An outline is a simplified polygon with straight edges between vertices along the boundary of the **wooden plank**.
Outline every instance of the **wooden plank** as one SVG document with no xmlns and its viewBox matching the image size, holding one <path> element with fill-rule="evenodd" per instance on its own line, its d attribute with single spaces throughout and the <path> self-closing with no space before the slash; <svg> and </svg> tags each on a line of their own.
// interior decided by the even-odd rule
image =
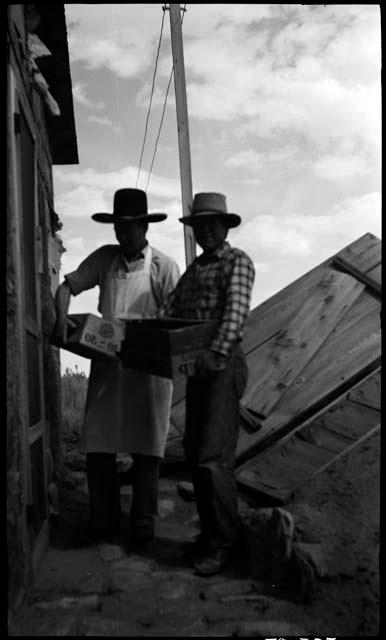
<svg viewBox="0 0 386 640">
<path fill-rule="evenodd" d="M 290 419 L 299 409 L 303 409 L 330 392 L 374 360 L 381 354 L 380 303 L 363 291 L 355 303 L 330 334 L 319 350 L 280 398 L 280 402 L 274 410 L 286 414 L 286 419 Z M 250 380 L 243 398 L 244 405 L 253 410 L 258 411 L 259 407 L 255 405 L 253 394 L 249 393 L 251 382 Z M 247 360 L 252 379 L 255 374 L 255 364 L 249 356 Z M 272 413 L 267 419 L 274 425 L 275 419 Z"/>
<path fill-rule="evenodd" d="M 245 354 L 249 353 L 271 338 L 281 329 L 286 326 L 298 309 L 308 298 L 313 288 L 322 278 L 328 274 L 330 269 L 329 265 L 325 264 L 314 269 L 310 272 L 300 278 L 251 311 L 245 326 L 244 336 L 242 346 Z"/>
<path fill-rule="evenodd" d="M 312 402 L 317 402 L 322 396 L 331 392 L 379 357 L 381 353 L 381 340 L 380 319 L 373 313 L 369 312 L 361 319 L 359 316 L 355 325 L 351 325 L 351 333 L 336 330 L 330 337 L 329 341 L 324 344 L 317 355 L 308 363 L 295 383 L 292 393 L 281 398 L 281 409 L 287 408 L 290 415 L 303 408 Z"/>
<path fill-rule="evenodd" d="M 326 428 L 329 432 L 337 434 L 343 439 L 350 439 L 354 440 L 362 435 L 370 425 L 377 423 L 379 420 L 380 411 L 370 407 L 353 402 L 347 398 L 343 401 L 338 403 L 326 411 L 323 417 L 319 417 L 315 422 L 315 428 L 319 428 L 322 437 L 323 431 Z"/>
<path fill-rule="evenodd" d="M 377 370 L 369 375 L 359 382 L 351 389 L 341 395 L 341 397 L 329 403 L 327 407 L 317 412 L 314 417 L 311 417 L 298 426 L 301 427 L 305 438 L 310 432 L 310 425 L 312 425 L 313 433 L 313 440 L 316 441 L 316 437 L 322 437 L 322 443 L 327 429 L 332 432 L 337 430 L 336 424 L 338 424 L 338 432 L 342 438 L 345 432 L 345 423 L 349 417 L 348 422 L 350 433 L 354 427 L 350 426 L 351 414 L 353 412 L 353 425 L 358 424 L 360 429 L 366 426 L 366 422 L 371 415 L 374 419 L 374 411 L 380 411 L 377 407 L 373 408 L 359 405 L 351 400 L 351 395 L 368 389 L 373 381 L 380 380 L 380 367 Z"/>
<path fill-rule="evenodd" d="M 382 259 L 381 253 L 382 247 L 382 241 L 372 234 L 368 233 L 363 236 L 355 242 L 349 245 L 335 255 L 345 260 L 358 269 L 366 273 L 381 263 Z"/>
<path fill-rule="evenodd" d="M 323 471 L 344 455 L 346 455 L 352 450 L 361 444 L 376 433 L 380 431 L 380 424 L 379 422 L 360 438 L 347 447 L 318 468 L 314 472 L 308 476 L 298 477 L 296 482 L 286 485 L 285 482 L 278 482 L 275 478 L 268 475 L 261 477 L 250 469 L 244 469 L 236 474 L 236 478 L 238 485 L 247 490 L 250 496 L 252 494 L 258 499 L 261 504 L 262 499 L 271 504 L 273 500 L 277 503 L 284 504 L 290 500 L 295 490 L 300 487 L 303 483 L 309 480 Z"/>
<path fill-rule="evenodd" d="M 335 326 L 364 289 L 364 285 L 355 281 L 350 275 L 331 272 L 319 282 L 303 305 L 284 329 L 272 340 L 266 343 L 254 353 L 253 379 L 248 388 L 243 401 L 247 405 L 253 402 L 253 410 L 261 415 L 266 417 L 280 398 L 284 390 L 288 388 L 322 344 Z"/>
<path fill-rule="evenodd" d="M 360 403 L 373 408 L 380 410 L 381 402 L 381 373 L 379 372 L 374 376 L 365 381 L 365 383 L 360 387 L 356 388 L 349 393 L 349 399 L 353 402 Z"/>
<path fill-rule="evenodd" d="M 351 275 L 355 278 L 362 282 L 374 293 L 380 296 L 381 294 L 381 284 L 378 282 L 372 279 L 369 275 L 358 269 L 347 261 L 339 257 L 337 257 L 332 259 L 331 263 L 333 267 L 343 272 L 347 273 Z"/>
<path fill-rule="evenodd" d="M 373 280 L 381 284 L 382 282 L 382 263 L 380 263 L 372 269 L 370 269 L 367 273 Z"/>
<path fill-rule="evenodd" d="M 336 356 L 336 362 L 330 351 L 323 346 L 317 360 L 313 359 L 292 386 L 281 398 L 274 410 L 263 423 L 258 432 L 254 434 L 240 429 L 236 458 L 241 460 L 248 456 L 248 451 L 252 452 L 264 446 L 264 442 L 279 437 L 282 432 L 292 428 L 292 423 L 296 425 L 313 414 L 320 413 L 324 406 L 329 405 L 347 391 L 347 385 L 353 385 L 380 367 L 381 335 L 378 316 L 374 314 L 373 303 L 380 304 L 368 295 L 362 299 L 362 303 L 369 301 L 368 320 L 359 313 L 356 319 L 357 326 L 354 332 L 351 321 L 337 328 L 330 340 L 334 340 L 332 351 Z M 341 329 L 348 330 L 350 338 L 355 334 L 357 340 L 352 339 L 347 343 Z"/>
<path fill-rule="evenodd" d="M 239 466 L 236 474 L 238 482 L 250 489 L 255 489 L 260 494 L 266 494 L 276 498 L 290 495 L 296 487 L 306 480 L 327 467 L 339 457 L 346 453 L 374 432 L 380 426 L 380 411 L 351 401 L 349 392 L 345 397 L 331 406 L 314 419 L 309 420 L 280 441 L 270 446 Z M 379 371 L 364 380 L 356 387 L 356 391 L 367 389 L 372 381 L 379 379 Z"/>
<path fill-rule="evenodd" d="M 339 453 L 342 448 L 342 440 L 349 444 L 353 441 L 353 438 L 347 437 L 343 434 L 328 428 L 324 425 L 324 429 L 321 429 L 317 419 L 310 424 L 306 426 L 298 432 L 298 436 L 309 442 L 311 442 L 319 446 L 332 453 Z"/>
<path fill-rule="evenodd" d="M 294 309 L 305 300 L 310 290 L 328 270 L 333 257 L 341 257 L 347 259 L 350 263 L 366 272 L 369 268 L 373 268 L 381 262 L 381 241 L 371 234 L 366 234 L 311 270 L 253 309 L 250 314 L 244 330 L 243 349 L 246 354 L 270 337 L 279 329 L 280 325 L 285 326 L 287 319 L 291 317 Z"/>
</svg>

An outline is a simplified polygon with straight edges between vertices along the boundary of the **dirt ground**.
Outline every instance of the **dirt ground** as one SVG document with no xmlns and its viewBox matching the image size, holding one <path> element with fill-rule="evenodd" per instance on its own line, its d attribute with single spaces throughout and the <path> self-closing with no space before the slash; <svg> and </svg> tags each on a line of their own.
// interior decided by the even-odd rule
<svg viewBox="0 0 386 640">
<path fill-rule="evenodd" d="M 145 637 L 240 636 L 263 637 L 359 637 L 380 635 L 379 557 L 380 537 L 380 433 L 373 436 L 302 486 L 284 508 L 292 514 L 295 526 L 294 538 L 323 551 L 323 576 L 313 581 L 306 598 L 300 599 L 296 593 L 275 593 L 273 586 L 249 577 L 248 570 L 235 560 L 219 575 L 208 578 L 195 576 L 181 550 L 181 543 L 192 539 L 198 531 L 195 503 L 184 500 L 177 492 L 177 482 L 190 479 L 180 470 L 170 469 L 162 476 L 160 490 L 160 514 L 157 526 L 157 541 L 152 549 L 141 553 L 132 551 L 124 545 L 97 545 L 81 548 L 72 547 L 69 524 L 59 521 L 54 531 L 50 547 L 44 559 L 34 588 L 10 624 L 9 635 L 48 635 Z M 86 511 L 86 498 L 82 492 L 72 490 L 78 504 L 72 506 L 79 515 Z M 122 490 L 123 511 L 129 508 L 130 487 Z M 240 508 L 246 506 L 241 497 Z"/>
</svg>

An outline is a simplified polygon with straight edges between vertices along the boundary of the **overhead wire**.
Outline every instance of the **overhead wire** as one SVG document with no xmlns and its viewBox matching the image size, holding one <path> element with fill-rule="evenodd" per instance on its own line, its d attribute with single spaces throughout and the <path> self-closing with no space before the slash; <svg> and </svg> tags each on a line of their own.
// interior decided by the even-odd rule
<svg viewBox="0 0 386 640">
<path fill-rule="evenodd" d="M 163 108 L 158 132 L 156 139 L 153 155 L 150 167 L 148 174 L 147 184 L 146 185 L 145 192 L 147 192 L 153 167 L 156 154 L 157 150 L 158 143 L 160 136 L 163 122 L 166 109 L 167 100 L 171 82 L 173 77 L 174 68 L 173 66 L 170 76 L 166 92 Z"/>
<path fill-rule="evenodd" d="M 145 192 L 147 192 L 153 167 L 156 154 L 157 150 L 158 143 L 160 136 L 164 118 L 168 96 L 170 87 L 174 72 L 174 66 L 173 64 L 165 96 L 163 108 L 159 127 L 154 149 L 151 165 L 148 174 L 147 184 L 146 185 Z M 187 3 L 183 6 L 182 12 L 181 25 L 183 24 Z"/>
<path fill-rule="evenodd" d="M 157 69 L 160 50 L 162 38 L 165 16 L 165 11 L 163 7 L 163 13 L 160 33 L 156 58 L 152 82 L 151 92 L 148 110 L 145 125 L 145 129 L 140 158 L 137 177 L 136 183 L 136 187 L 137 187 L 142 165 L 143 155 L 146 141 L 148 126 L 149 119 L 152 103 L 154 91 L 155 84 L 155 80 Z"/>
</svg>

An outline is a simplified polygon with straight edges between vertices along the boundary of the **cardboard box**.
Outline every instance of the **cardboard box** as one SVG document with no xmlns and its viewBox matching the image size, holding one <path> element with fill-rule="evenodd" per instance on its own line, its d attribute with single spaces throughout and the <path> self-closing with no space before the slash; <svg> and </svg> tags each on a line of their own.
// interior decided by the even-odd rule
<svg viewBox="0 0 386 640">
<path fill-rule="evenodd" d="M 90 314 L 71 314 L 67 317 L 76 323 L 76 327 L 68 329 L 68 339 L 66 344 L 55 344 L 61 348 L 70 351 L 86 358 L 104 357 L 116 359 L 125 335 L 125 329 L 124 324 L 116 321 L 109 320 Z"/>
<path fill-rule="evenodd" d="M 163 377 L 174 378 L 180 375 L 192 375 L 196 358 L 202 351 L 209 346 L 218 326 L 218 321 L 210 321 L 175 319 L 156 319 L 130 320 L 126 322 L 126 335 L 122 345 L 120 356 L 124 367 L 132 368 Z"/>
</svg>

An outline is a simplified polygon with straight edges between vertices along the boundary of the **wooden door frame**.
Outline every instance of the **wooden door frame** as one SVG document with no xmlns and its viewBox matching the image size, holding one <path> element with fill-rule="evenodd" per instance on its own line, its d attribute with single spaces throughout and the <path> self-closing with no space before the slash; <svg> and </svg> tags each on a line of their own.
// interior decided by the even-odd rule
<svg viewBox="0 0 386 640">
<path fill-rule="evenodd" d="M 23 543 L 25 551 L 31 553 L 31 565 L 33 574 L 36 574 L 40 559 L 48 544 L 49 532 L 46 466 L 46 452 L 47 442 L 44 395 L 44 375 L 41 318 L 40 281 L 38 274 L 37 256 L 35 251 L 36 298 L 37 322 L 31 322 L 26 316 L 25 308 L 23 255 L 22 230 L 22 207 L 20 185 L 19 156 L 20 158 L 18 135 L 15 131 L 15 114 L 20 114 L 20 105 L 34 144 L 34 225 L 35 234 L 38 224 L 37 216 L 38 208 L 38 192 L 37 147 L 33 124 L 34 118 L 29 105 L 23 93 L 23 87 L 9 64 L 8 86 L 9 116 L 8 130 L 11 159 L 9 168 L 13 183 L 13 210 L 14 216 L 12 246 L 16 279 L 20 286 L 16 286 L 17 308 L 17 329 L 21 347 L 21 360 L 22 382 L 21 389 L 22 405 L 19 409 L 22 426 L 21 441 L 21 455 L 22 483 L 24 499 L 22 501 L 24 511 L 23 526 Z M 46 516 L 41 528 L 34 539 L 31 538 L 27 520 L 28 506 L 33 504 L 32 497 L 31 462 L 30 447 L 40 437 L 42 438 L 44 483 L 44 500 Z M 29 427 L 28 402 L 28 380 L 26 338 L 26 330 L 39 340 L 38 356 L 40 380 L 40 419 L 36 425 Z"/>
</svg>

